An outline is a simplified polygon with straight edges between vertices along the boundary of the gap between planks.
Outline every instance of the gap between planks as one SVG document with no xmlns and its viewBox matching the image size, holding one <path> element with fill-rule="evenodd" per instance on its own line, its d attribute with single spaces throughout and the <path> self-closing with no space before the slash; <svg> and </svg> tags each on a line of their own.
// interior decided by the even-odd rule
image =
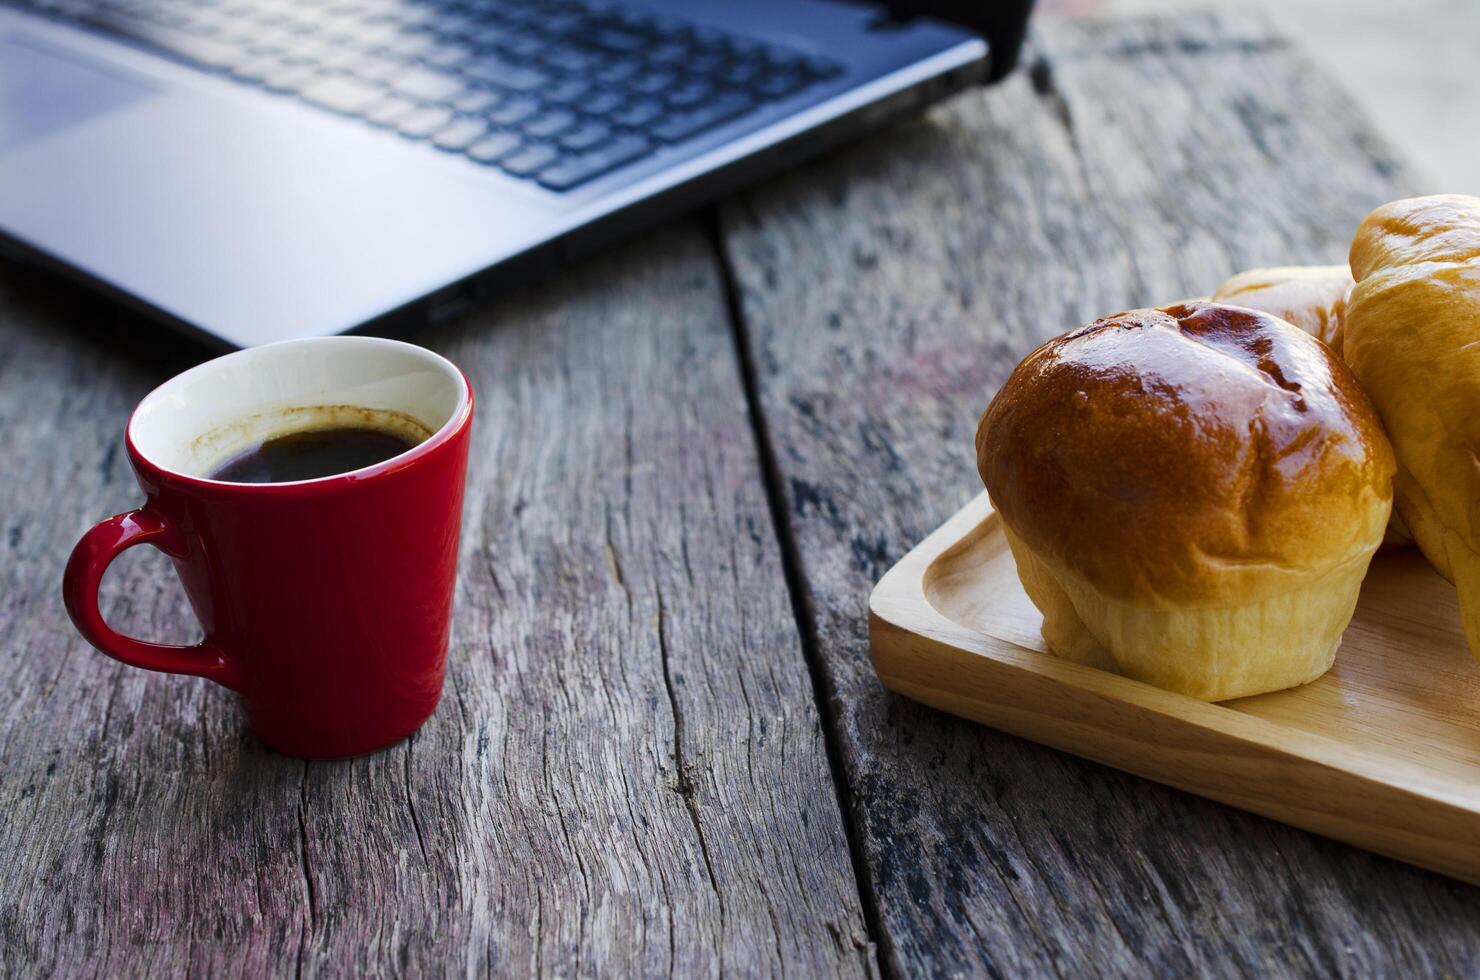
<svg viewBox="0 0 1480 980">
<path fill-rule="evenodd" d="M 704 231 L 712 250 L 723 290 L 727 323 L 732 337 L 751 431 L 761 472 L 769 517 L 780 549 L 782 569 L 821 724 L 824 745 L 870 945 L 863 953 L 866 971 L 891 978 L 897 975 L 888 965 L 895 959 L 879 955 L 890 938 L 882 923 L 873 879 L 854 820 L 854 802 L 837 729 L 840 719 L 834 709 L 835 695 L 826 677 L 817 644 L 816 626 L 787 512 L 786 498 L 773 444 L 759 396 L 754 355 L 744 323 L 738 283 L 724 238 L 717 205 L 706 206 L 701 215 Z"/>
</svg>

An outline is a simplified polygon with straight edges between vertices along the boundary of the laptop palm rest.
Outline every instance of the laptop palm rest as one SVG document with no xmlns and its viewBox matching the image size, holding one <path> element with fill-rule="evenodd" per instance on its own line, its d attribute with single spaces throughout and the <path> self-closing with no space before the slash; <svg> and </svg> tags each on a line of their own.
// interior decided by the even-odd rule
<svg viewBox="0 0 1480 980">
<path fill-rule="evenodd" d="M 479 271 L 537 244 L 558 212 L 530 190 L 503 186 L 481 170 L 430 147 L 329 118 L 309 107 L 202 78 L 195 84 L 173 84 L 167 76 L 189 70 L 161 63 L 157 79 L 132 66 L 87 68 L 90 53 L 53 53 L 13 32 L 0 42 L 7 139 L 16 141 L 0 150 L 0 227 L 26 251 L 61 258 L 96 283 L 117 288 L 189 326 L 201 326 L 238 347 L 343 330 L 425 296 L 458 276 Z M 43 101 L 53 108 L 39 117 L 18 107 Z M 16 52 L 32 63 L 12 65 Z"/>
<path fill-rule="evenodd" d="M 31 44 L 23 37 L 0 38 L 0 152 L 117 109 L 153 94 L 154 90 L 144 85 Z"/>
</svg>

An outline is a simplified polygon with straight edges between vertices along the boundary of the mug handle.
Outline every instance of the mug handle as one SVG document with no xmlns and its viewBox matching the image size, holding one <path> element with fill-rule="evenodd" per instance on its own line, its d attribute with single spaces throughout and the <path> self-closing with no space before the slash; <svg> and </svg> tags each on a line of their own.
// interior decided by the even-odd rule
<svg viewBox="0 0 1480 980">
<path fill-rule="evenodd" d="M 224 650 L 207 639 L 195 645 L 158 644 L 124 636 L 109 627 L 98 606 L 98 589 L 106 569 L 121 552 L 136 545 L 149 543 L 172 557 L 181 558 L 188 552 L 182 534 L 161 515 L 146 507 L 111 517 L 88 530 L 75 546 L 65 569 L 63 584 L 64 603 L 71 619 L 84 638 L 103 653 L 126 664 L 149 670 L 201 676 L 235 689 L 235 672 Z"/>
</svg>

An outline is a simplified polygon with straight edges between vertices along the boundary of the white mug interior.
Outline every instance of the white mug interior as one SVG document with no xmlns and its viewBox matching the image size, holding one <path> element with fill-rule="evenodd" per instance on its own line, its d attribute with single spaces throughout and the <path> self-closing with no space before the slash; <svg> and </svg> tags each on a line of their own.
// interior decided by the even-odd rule
<svg viewBox="0 0 1480 980">
<path fill-rule="evenodd" d="M 416 443 L 454 426 L 467 410 L 468 389 L 457 367 L 435 353 L 407 343 L 370 337 L 328 337 L 282 342 L 225 355 L 184 372 L 153 391 L 136 407 L 127 431 L 135 450 L 160 469 L 203 480 L 227 461 L 277 434 L 329 425 L 366 425 L 399 433 Z"/>
</svg>

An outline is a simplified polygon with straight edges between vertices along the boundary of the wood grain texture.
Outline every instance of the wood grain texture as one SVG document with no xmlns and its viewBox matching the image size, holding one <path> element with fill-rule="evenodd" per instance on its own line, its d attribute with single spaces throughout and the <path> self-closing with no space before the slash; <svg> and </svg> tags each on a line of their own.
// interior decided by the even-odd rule
<svg viewBox="0 0 1480 980">
<path fill-rule="evenodd" d="M 147 389 L 200 356 L 129 317 L 13 267 L 0 275 L 0 765 L 0 846 L 13 865 L 0 880 L 0 973 L 51 975 L 852 974 L 876 971 L 856 887 L 872 906 L 887 974 L 1462 975 L 1480 970 L 1477 890 L 937 714 L 884 693 L 867 665 L 866 595 L 888 565 L 976 492 L 970 432 L 995 387 L 1032 344 L 1103 312 L 1205 292 L 1240 266 L 1341 260 L 1351 229 L 1372 204 L 1421 187 L 1338 92 L 1259 22 L 1209 18 L 1045 27 L 1025 72 L 748 195 L 722 209 L 719 229 L 745 325 L 746 367 L 788 536 L 808 645 L 829 696 L 825 709 L 844 769 L 865 876 L 855 883 L 764 495 L 712 254 L 689 227 L 672 231 L 423 339 L 467 367 L 480 399 L 451 670 L 444 706 L 416 738 L 379 755 L 330 765 L 282 759 L 253 745 L 224 693 L 196 681 L 145 675 L 98 657 L 69 630 L 55 590 L 67 549 L 89 523 L 138 499 L 117 441 L 126 412 Z M 145 635 L 179 639 L 186 606 L 162 559 L 130 553 L 108 578 L 105 600 L 116 624 Z"/>
<path fill-rule="evenodd" d="M 0 815 L 0 849 L 12 864 L 0 881 L 0 973 L 79 976 L 672 975 L 868 975 L 876 973 L 814 699 L 764 493 L 714 251 L 701 234 L 686 226 L 422 339 L 466 369 L 478 399 L 448 684 L 440 710 L 416 736 L 384 752 L 332 764 L 281 758 L 252 743 L 226 693 L 196 680 L 147 674 L 103 659 L 75 636 L 59 603 L 59 573 L 72 542 L 89 523 L 134 504 L 139 494 L 117 445 L 128 409 L 152 386 L 201 355 L 127 317 L 17 268 L 0 270 L 0 496 Z M 116 625 L 142 636 L 178 635 L 187 608 L 164 560 L 130 555 L 109 575 L 104 604 Z"/>
<path fill-rule="evenodd" d="M 868 666 L 865 597 L 890 564 L 980 490 L 971 450 L 975 421 L 1010 368 L 1037 343 L 1101 314 L 1206 293 L 1230 273 L 1254 265 L 1341 261 L 1355 225 L 1373 205 L 1424 188 L 1338 90 L 1260 22 L 1213 15 L 1185 19 L 1041 24 L 1036 47 L 1018 76 L 739 198 L 722 209 L 721 230 L 748 339 L 750 365 L 799 570 L 803 604 L 849 783 L 850 807 L 879 917 L 885 970 L 913 974 L 1078 974 L 1087 963 L 1107 975 L 1462 975 L 1480 970 L 1480 891 L 936 713 L 884 692 Z"/>
<path fill-rule="evenodd" d="M 983 492 L 888 571 L 870 596 L 870 654 L 884 685 L 915 700 L 1066 751 L 1468 881 L 1480 884 L 1480 671 L 1467 647 L 1454 591 L 1413 548 L 1384 553 L 1374 560 L 1334 667 L 1315 681 L 1299 687 L 1212 704 L 1056 657 L 1041 637 L 1043 617 L 1024 591 L 998 515 Z"/>
</svg>

